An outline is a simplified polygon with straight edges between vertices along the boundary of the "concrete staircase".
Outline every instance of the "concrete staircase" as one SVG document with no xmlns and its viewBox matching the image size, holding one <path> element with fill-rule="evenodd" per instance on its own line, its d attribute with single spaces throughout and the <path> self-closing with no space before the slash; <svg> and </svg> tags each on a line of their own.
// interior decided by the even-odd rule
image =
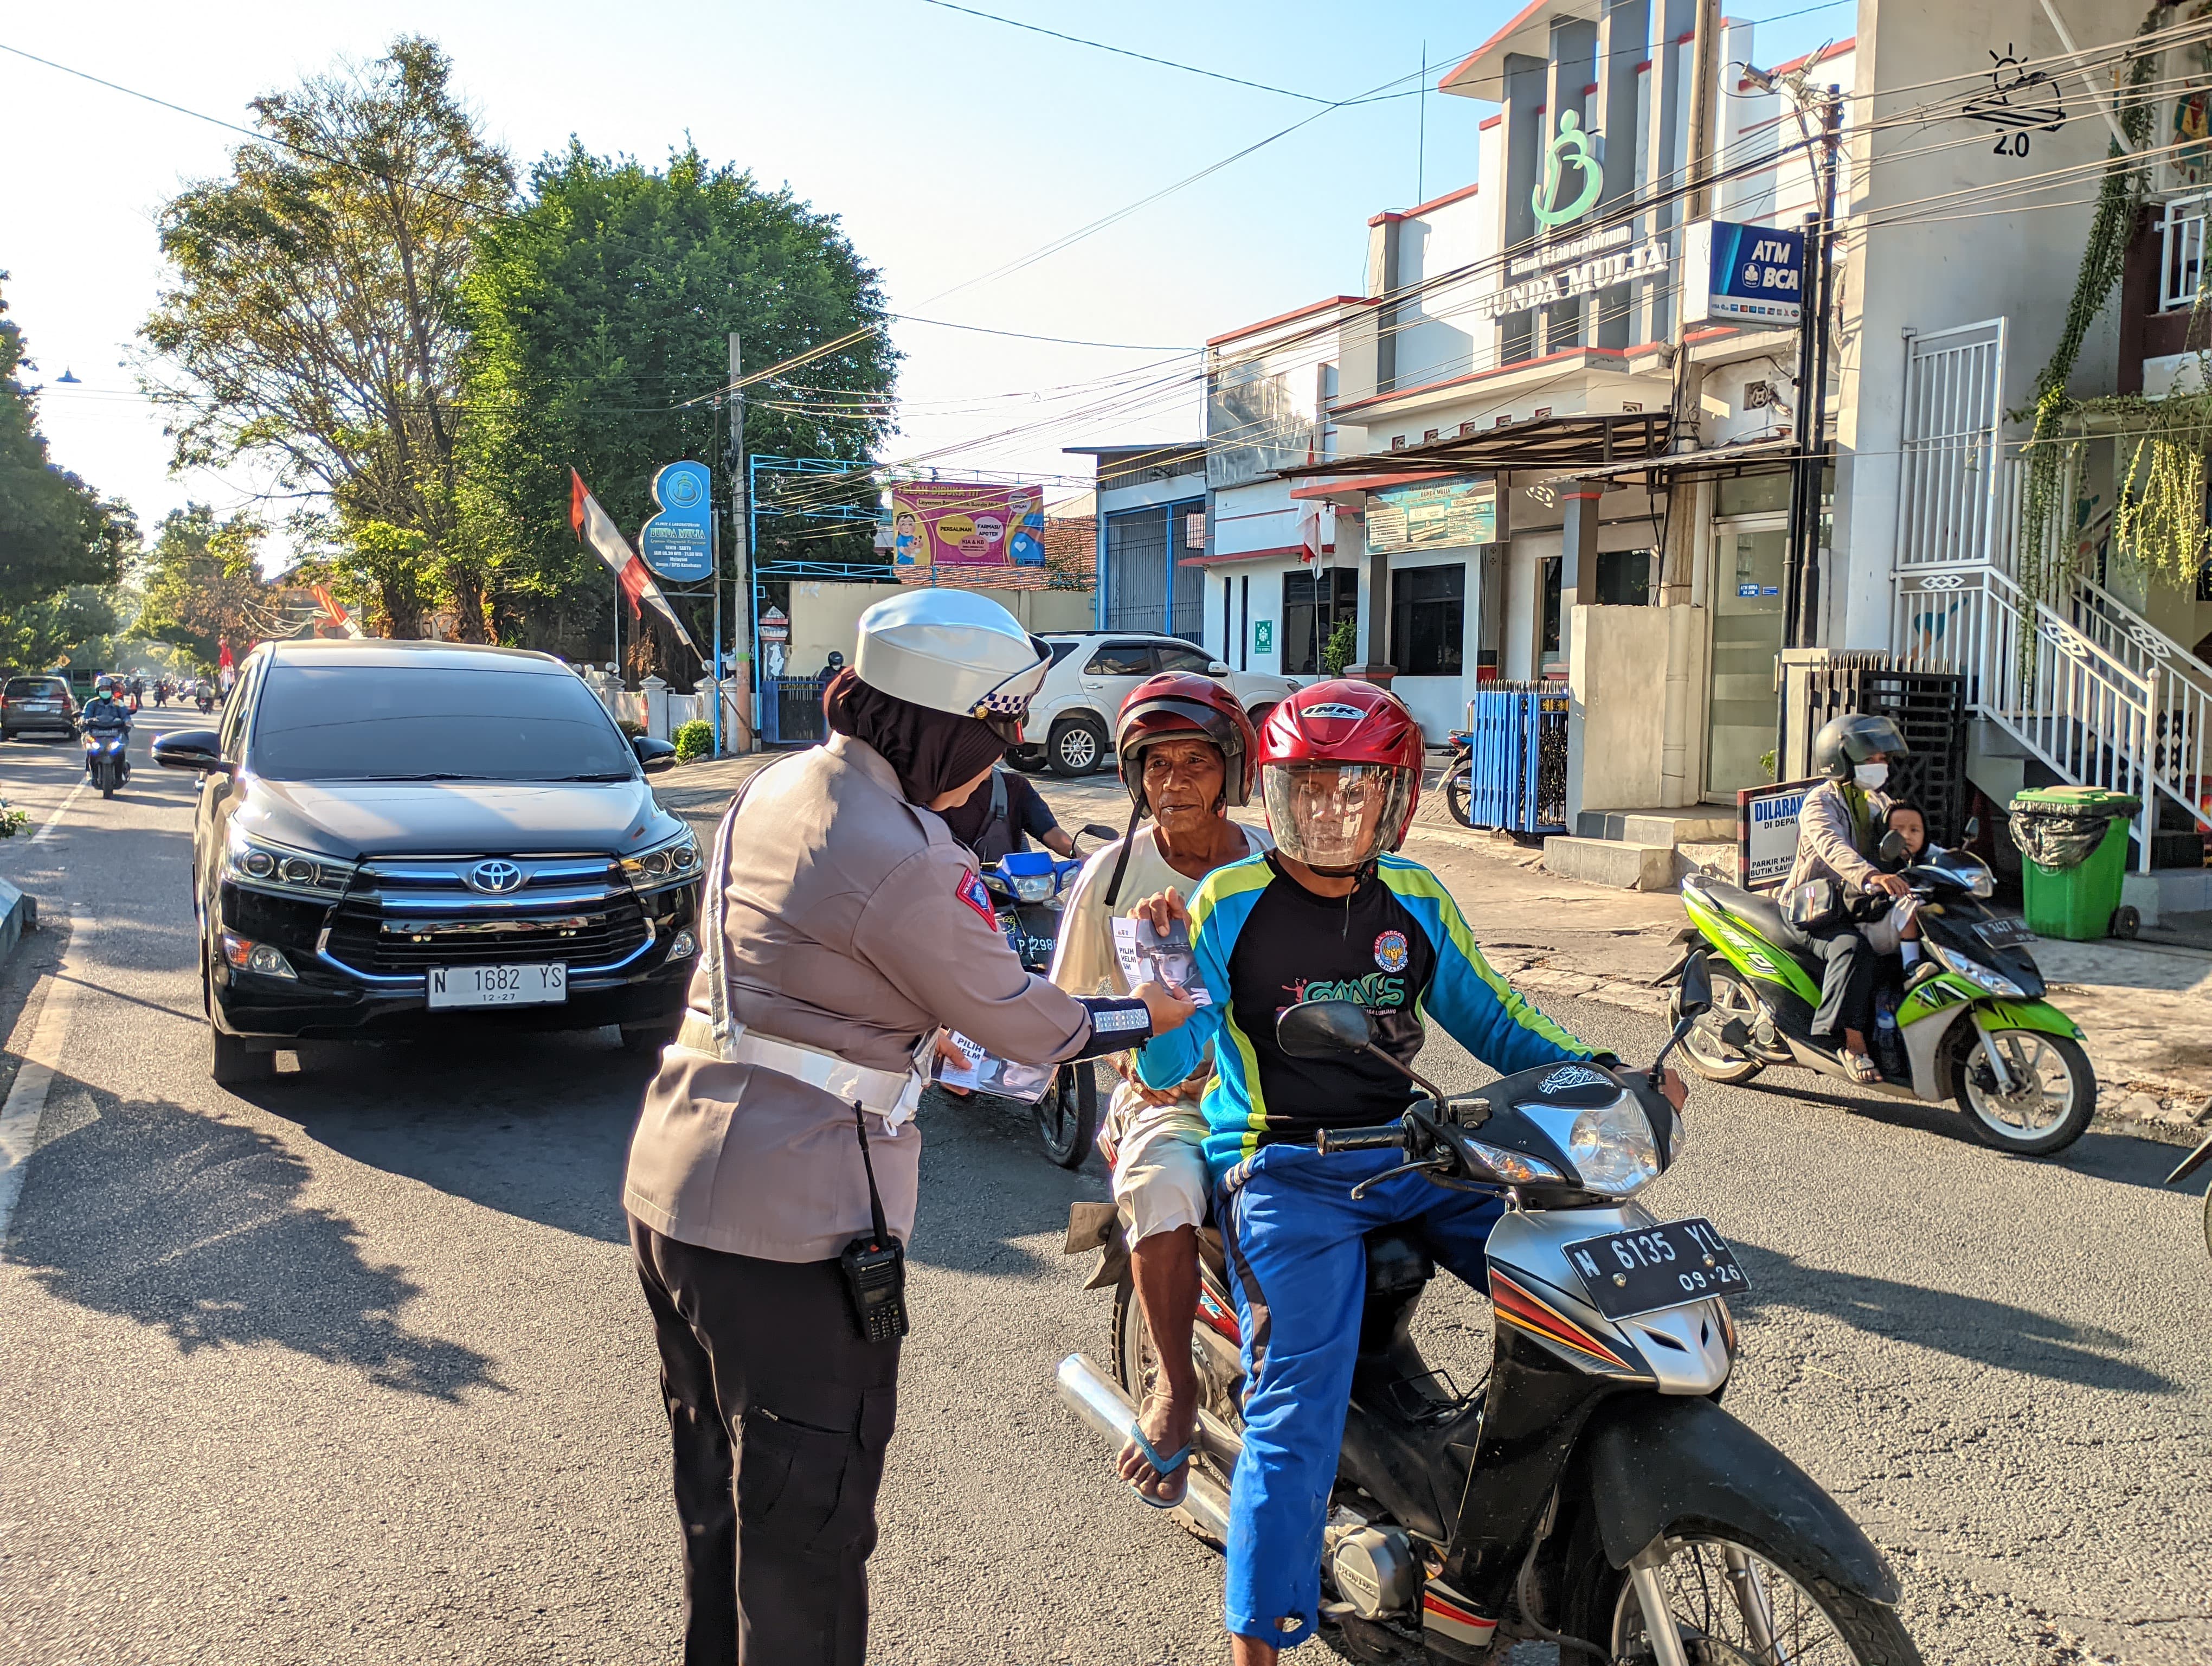
<svg viewBox="0 0 2212 1666">
<path fill-rule="evenodd" d="M 1548 873 L 1619 889 L 1652 891 L 1674 890 L 1685 873 L 1699 868 L 1733 881 L 1735 877 L 1736 824 L 1734 813 L 1713 806 L 1668 810 L 1583 811 L 1577 816 L 1575 834 L 1551 836 L 1545 842 L 1542 866 Z"/>
</svg>

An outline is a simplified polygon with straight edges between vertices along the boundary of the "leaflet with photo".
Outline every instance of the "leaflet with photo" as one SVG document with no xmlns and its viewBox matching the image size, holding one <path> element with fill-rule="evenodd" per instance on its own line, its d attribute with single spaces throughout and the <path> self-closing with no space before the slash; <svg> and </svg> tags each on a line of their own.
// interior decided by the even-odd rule
<svg viewBox="0 0 2212 1666">
<path fill-rule="evenodd" d="M 1212 1005 L 1212 996 L 1199 976 L 1186 921 L 1174 921 L 1165 934 L 1156 930 L 1148 919 L 1125 916 L 1112 921 L 1117 958 L 1130 990 L 1149 981 L 1183 990 L 1198 1006 Z"/>
<path fill-rule="evenodd" d="M 965 1062 L 957 1063 L 939 1053 L 932 1067 L 931 1079 L 945 1086 L 1000 1096 L 1032 1103 L 1041 1099 L 1056 1075 L 1056 1067 L 1019 1064 L 991 1053 L 981 1044 L 956 1031 L 947 1031 L 947 1039 L 962 1055 Z"/>
</svg>

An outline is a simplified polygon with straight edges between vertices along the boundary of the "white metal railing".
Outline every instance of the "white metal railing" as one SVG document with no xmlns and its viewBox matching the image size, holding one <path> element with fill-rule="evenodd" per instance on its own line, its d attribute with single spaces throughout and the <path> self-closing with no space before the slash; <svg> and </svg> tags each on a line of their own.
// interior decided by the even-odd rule
<svg viewBox="0 0 2212 1666">
<path fill-rule="evenodd" d="M 2208 757 L 2207 721 L 2212 720 L 2212 668 L 2144 618 L 2110 591 L 2083 575 L 2071 579 L 2068 609 L 2072 624 L 2108 656 L 2146 680 L 2154 690 L 2153 776 L 2157 787 L 2188 811 L 2201 827 L 2212 828 L 2212 757 Z"/>
<path fill-rule="evenodd" d="M 2137 824 L 2139 866 L 2148 872 L 2160 789 L 2195 808 L 2183 791 L 2192 787 L 2202 766 L 2201 702 L 2172 723 L 2172 733 L 2193 745 L 2166 744 L 2169 687 L 2157 670 L 2138 674 L 2046 604 L 2030 600 L 2009 575 L 1985 562 L 1899 575 L 1893 639 L 1898 657 L 1909 668 L 1957 672 L 1964 678 L 1969 709 L 1998 725 L 2046 765 L 2071 782 L 2138 795 L 2144 800 Z"/>
<path fill-rule="evenodd" d="M 1910 338 L 1902 409 L 1896 563 L 1900 569 L 1988 559 L 2000 519 L 2001 479 L 1999 443 L 2006 324 L 1999 319 Z"/>
<path fill-rule="evenodd" d="M 2167 312 L 2194 306 L 2202 283 L 2206 230 L 2207 197 L 2195 196 L 2166 203 L 2160 218 L 2160 310 Z"/>
</svg>

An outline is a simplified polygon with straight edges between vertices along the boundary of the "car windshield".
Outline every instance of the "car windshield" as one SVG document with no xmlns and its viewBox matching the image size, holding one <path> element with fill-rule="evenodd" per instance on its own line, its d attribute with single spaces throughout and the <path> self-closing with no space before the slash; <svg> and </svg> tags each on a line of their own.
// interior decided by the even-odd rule
<svg viewBox="0 0 2212 1666">
<path fill-rule="evenodd" d="M 252 772 L 268 779 L 302 781 L 483 781 L 629 780 L 639 772 L 634 752 L 587 688 L 573 676 L 505 669 L 396 665 L 307 666 L 272 665 L 258 701 L 248 760 Z"/>
<path fill-rule="evenodd" d="M 63 685 L 52 679 L 33 678 L 15 678 L 8 680 L 0 698 L 59 698 L 64 691 Z"/>
</svg>

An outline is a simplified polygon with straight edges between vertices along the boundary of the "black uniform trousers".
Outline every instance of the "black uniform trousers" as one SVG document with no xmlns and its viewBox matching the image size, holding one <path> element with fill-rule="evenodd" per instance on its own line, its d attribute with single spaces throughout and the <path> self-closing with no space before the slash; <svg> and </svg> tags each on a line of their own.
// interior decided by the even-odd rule
<svg viewBox="0 0 2212 1666">
<path fill-rule="evenodd" d="M 1835 1048 L 1841 1048 L 1845 1030 L 1856 1030 L 1870 1037 L 1874 1018 L 1874 994 L 1880 958 L 1856 926 L 1847 921 L 1808 932 L 1784 923 L 1789 948 L 1814 956 L 1824 963 L 1821 998 L 1812 1019 L 1813 1036 Z"/>
<path fill-rule="evenodd" d="M 862 1666 L 866 1648 L 866 1560 L 876 1544 L 875 1504 L 895 1418 L 898 1342 L 870 1343 L 861 1337 L 837 1261 L 789 1263 L 714 1251 L 664 1237 L 631 1219 L 631 1239 L 645 1294 L 654 1319 L 674 1449 L 674 1494 L 684 1536 L 684 1666 Z"/>
</svg>

